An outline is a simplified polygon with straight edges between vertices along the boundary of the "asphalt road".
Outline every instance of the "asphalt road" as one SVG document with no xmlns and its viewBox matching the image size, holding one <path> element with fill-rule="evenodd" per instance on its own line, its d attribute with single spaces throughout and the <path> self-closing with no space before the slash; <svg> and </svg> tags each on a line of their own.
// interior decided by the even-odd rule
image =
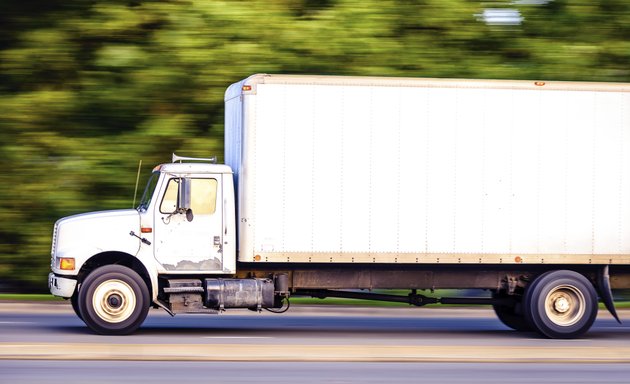
<svg viewBox="0 0 630 384">
<path fill-rule="evenodd" d="M 0 361 L 0 383 L 41 384 L 62 383 L 66 384 L 137 383 L 163 384 L 206 383 L 255 383 L 268 384 L 289 383 L 308 384 L 331 383 L 391 384 L 432 383 L 502 384 L 548 383 L 563 384 L 628 383 L 629 367 L 619 364 L 590 364 L 580 365 L 513 363 L 503 364 L 481 363 L 346 363 L 273 362 L 269 363 L 252 362 L 173 362 L 169 363 L 140 361 L 129 362 L 93 361 L 69 362 L 62 365 L 55 361 Z"/>
<path fill-rule="evenodd" d="M 512 383 L 538 382 L 571 383 L 630 383 L 630 325 L 618 325 L 607 313 L 601 312 L 593 328 L 584 338 L 573 340 L 546 340 L 533 333 L 517 333 L 502 325 L 489 309 L 429 308 L 320 308 L 296 307 L 286 314 L 255 313 L 247 311 L 234 311 L 219 315 L 179 315 L 173 318 L 160 310 L 152 310 L 146 322 L 136 334 L 122 337 L 93 335 L 78 319 L 67 304 L 17 303 L 0 302 L 0 383 L 70 383 L 195 382 L 210 378 L 225 383 L 251 382 L 274 383 L 359 382 L 366 383 L 429 382 Z M 621 316 L 630 322 L 630 312 L 622 311 Z"/>
</svg>

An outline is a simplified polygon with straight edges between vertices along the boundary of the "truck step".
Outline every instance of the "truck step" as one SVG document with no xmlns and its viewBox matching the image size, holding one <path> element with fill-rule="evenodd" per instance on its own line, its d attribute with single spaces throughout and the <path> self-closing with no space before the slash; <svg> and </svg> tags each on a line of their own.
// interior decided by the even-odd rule
<svg viewBox="0 0 630 384">
<path fill-rule="evenodd" d="M 203 293 L 204 291 L 203 287 L 167 287 L 163 289 L 165 293 Z"/>
<path fill-rule="evenodd" d="M 181 314 L 196 314 L 194 313 L 203 314 L 218 314 L 219 312 L 218 310 L 207 308 L 192 308 L 188 309 L 179 309 L 173 312 Z"/>
</svg>

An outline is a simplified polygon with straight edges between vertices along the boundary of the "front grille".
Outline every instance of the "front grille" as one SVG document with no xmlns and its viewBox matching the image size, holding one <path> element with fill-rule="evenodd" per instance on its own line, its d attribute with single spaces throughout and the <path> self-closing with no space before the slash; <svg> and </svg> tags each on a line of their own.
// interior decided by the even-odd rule
<svg viewBox="0 0 630 384">
<path fill-rule="evenodd" d="M 51 268 L 54 268 L 54 262 L 56 251 L 57 246 L 58 230 L 58 225 L 59 224 L 55 223 L 52 236 L 51 256 Z"/>
</svg>

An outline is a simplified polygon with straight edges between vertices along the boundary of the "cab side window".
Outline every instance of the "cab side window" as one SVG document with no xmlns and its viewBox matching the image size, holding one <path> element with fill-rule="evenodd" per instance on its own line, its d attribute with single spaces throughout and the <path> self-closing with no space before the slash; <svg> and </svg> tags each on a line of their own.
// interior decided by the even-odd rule
<svg viewBox="0 0 630 384">
<path fill-rule="evenodd" d="M 172 213 L 176 211 L 177 205 L 178 189 L 179 183 L 179 179 L 171 178 L 168 182 L 166 190 L 160 206 L 160 212 L 166 214 Z"/>
<path fill-rule="evenodd" d="M 216 210 L 217 189 L 218 183 L 216 179 L 208 179 L 196 178 L 191 180 L 191 209 L 195 215 L 202 214 L 213 214 Z M 160 205 L 160 212 L 165 214 L 172 213 L 177 209 L 177 203 L 179 180 L 178 178 L 171 178 L 168 182 L 165 194 Z"/>
<path fill-rule="evenodd" d="M 192 198 L 191 207 L 195 215 L 202 214 L 213 214 L 216 210 L 217 188 L 218 183 L 216 179 L 192 179 Z"/>
</svg>

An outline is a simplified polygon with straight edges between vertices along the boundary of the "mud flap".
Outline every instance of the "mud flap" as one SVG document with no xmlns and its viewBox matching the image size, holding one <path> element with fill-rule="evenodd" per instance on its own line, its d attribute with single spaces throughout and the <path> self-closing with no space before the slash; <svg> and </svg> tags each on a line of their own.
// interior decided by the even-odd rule
<svg viewBox="0 0 630 384">
<path fill-rule="evenodd" d="M 610 284 L 609 267 L 607 264 L 602 269 L 598 275 L 598 289 L 600 297 L 605 306 L 611 314 L 617 321 L 620 325 L 622 323 L 618 316 L 615 308 Z"/>
</svg>

